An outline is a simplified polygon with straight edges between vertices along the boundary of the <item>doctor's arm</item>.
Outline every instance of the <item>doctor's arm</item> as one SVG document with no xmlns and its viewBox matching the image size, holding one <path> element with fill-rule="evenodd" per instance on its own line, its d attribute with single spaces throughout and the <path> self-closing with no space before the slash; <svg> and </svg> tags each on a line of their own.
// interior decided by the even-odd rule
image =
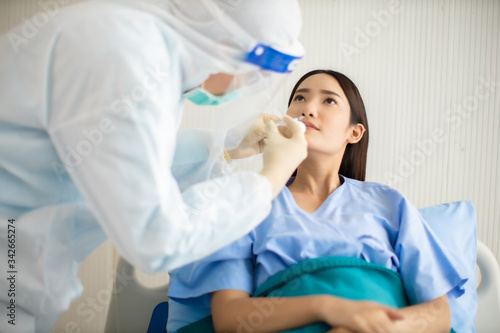
<svg viewBox="0 0 500 333">
<path fill-rule="evenodd" d="M 147 48 L 130 48 L 129 45 L 163 45 L 164 41 L 157 34 L 151 33 L 149 25 L 138 25 L 146 31 L 137 30 L 118 37 L 104 29 L 103 40 L 115 40 L 114 44 L 105 44 L 97 55 L 84 46 L 86 42 L 93 41 L 95 36 L 82 35 L 82 40 L 75 44 L 73 39 L 62 37 L 54 49 L 55 60 L 63 53 L 65 61 L 54 61 L 50 67 L 56 78 L 51 87 L 51 114 L 46 128 L 61 161 L 67 168 L 68 174 L 102 229 L 123 257 L 133 265 L 148 272 L 167 271 L 199 259 L 219 249 L 246 234 L 261 222 L 269 213 L 273 196 L 277 194 L 288 175 L 277 173 L 284 161 L 278 161 L 260 175 L 253 172 L 242 172 L 194 184 L 181 191 L 171 169 L 176 142 L 177 126 L 180 110 L 177 68 L 165 48 L 152 52 Z M 147 76 L 150 68 L 160 68 L 171 75 L 159 76 L 157 82 L 146 80 L 151 86 L 141 98 L 134 98 L 134 93 Z M 292 140 L 282 142 L 278 137 L 273 149 L 293 148 Z M 305 140 L 302 135 L 303 143 L 301 159 L 306 157 Z M 81 64 L 77 59 L 89 59 Z M 145 43 L 144 35 L 151 39 Z"/>
<path fill-rule="evenodd" d="M 98 127 L 104 118 L 107 124 L 113 124 L 111 131 L 70 171 L 70 175 L 104 231 L 122 256 L 135 266 L 150 272 L 169 270 L 199 259 L 217 250 L 248 233 L 266 217 L 270 210 L 272 198 L 277 195 L 293 171 L 290 165 L 287 172 L 282 170 L 283 161 L 290 160 L 290 154 L 286 155 L 291 148 L 296 147 L 292 139 L 283 138 L 273 126 L 267 139 L 272 140 L 265 148 L 264 157 L 267 167 L 259 174 L 252 172 L 242 172 L 208 180 L 190 186 L 181 192 L 177 182 L 170 170 L 171 151 L 175 144 L 175 129 L 170 125 L 169 118 L 146 100 L 125 114 L 112 111 L 87 115 L 74 120 L 64 121 L 51 129 L 51 135 L 63 161 L 67 155 L 66 149 L 78 150 L 82 142 L 88 142 L 85 133 Z M 303 151 L 300 159 L 306 155 L 304 138 Z M 296 159 L 297 166 L 301 160 Z"/>
</svg>

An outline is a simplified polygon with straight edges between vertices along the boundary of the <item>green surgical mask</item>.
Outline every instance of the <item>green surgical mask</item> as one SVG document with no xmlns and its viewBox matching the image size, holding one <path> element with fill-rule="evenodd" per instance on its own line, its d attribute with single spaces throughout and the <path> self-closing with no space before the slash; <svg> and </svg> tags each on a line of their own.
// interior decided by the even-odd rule
<svg viewBox="0 0 500 333">
<path fill-rule="evenodd" d="M 201 87 L 196 88 L 183 94 L 183 97 L 198 105 L 218 105 L 230 101 L 237 99 L 241 94 L 240 90 L 235 90 L 228 94 L 225 94 L 221 96 L 216 96 L 207 91 Z"/>
</svg>

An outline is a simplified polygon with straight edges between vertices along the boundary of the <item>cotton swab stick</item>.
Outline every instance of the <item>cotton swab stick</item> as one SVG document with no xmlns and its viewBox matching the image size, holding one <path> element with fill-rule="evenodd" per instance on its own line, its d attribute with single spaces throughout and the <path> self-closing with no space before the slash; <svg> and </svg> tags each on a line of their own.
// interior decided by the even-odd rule
<svg viewBox="0 0 500 333">
<path fill-rule="evenodd" d="M 298 123 L 301 128 L 303 132 L 305 132 L 306 128 L 305 124 L 300 121 L 301 120 L 305 117 L 303 116 L 299 116 L 301 117 L 293 118 L 293 120 L 294 120 Z M 286 126 L 286 123 L 283 121 L 281 121 L 277 123 L 276 126 Z"/>
</svg>

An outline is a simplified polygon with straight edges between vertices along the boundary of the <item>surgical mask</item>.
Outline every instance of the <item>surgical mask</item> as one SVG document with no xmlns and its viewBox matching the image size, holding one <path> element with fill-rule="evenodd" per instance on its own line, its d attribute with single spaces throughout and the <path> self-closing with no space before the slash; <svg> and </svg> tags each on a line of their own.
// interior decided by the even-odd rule
<svg viewBox="0 0 500 333">
<path fill-rule="evenodd" d="M 217 105 L 234 100 L 241 96 L 241 90 L 234 90 L 230 93 L 219 96 L 215 96 L 201 87 L 196 88 L 183 94 L 183 97 L 198 105 Z"/>
</svg>

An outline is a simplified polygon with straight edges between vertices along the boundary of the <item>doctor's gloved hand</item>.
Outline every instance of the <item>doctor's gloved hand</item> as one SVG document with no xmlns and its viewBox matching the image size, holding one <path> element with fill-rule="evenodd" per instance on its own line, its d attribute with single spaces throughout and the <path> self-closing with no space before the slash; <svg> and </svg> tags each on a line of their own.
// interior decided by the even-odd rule
<svg viewBox="0 0 500 333">
<path fill-rule="evenodd" d="M 238 147 L 228 152 L 229 156 L 233 159 L 239 159 L 249 157 L 261 153 L 263 145 L 263 140 L 266 136 L 266 123 L 270 120 L 277 122 L 281 120 L 280 117 L 272 115 L 266 114 L 261 114 L 255 122 L 242 141 Z"/>
<path fill-rule="evenodd" d="M 263 152 L 263 167 L 260 174 L 266 177 L 270 181 L 273 186 L 273 198 L 278 195 L 283 188 L 290 177 L 298 166 L 307 156 L 307 142 L 304 135 L 302 127 L 290 117 L 285 115 L 283 119 L 288 129 L 284 134 L 280 133 L 275 123 L 270 118 L 266 123 L 265 129 L 266 131 L 266 136 L 263 141 L 262 154 Z"/>
</svg>

